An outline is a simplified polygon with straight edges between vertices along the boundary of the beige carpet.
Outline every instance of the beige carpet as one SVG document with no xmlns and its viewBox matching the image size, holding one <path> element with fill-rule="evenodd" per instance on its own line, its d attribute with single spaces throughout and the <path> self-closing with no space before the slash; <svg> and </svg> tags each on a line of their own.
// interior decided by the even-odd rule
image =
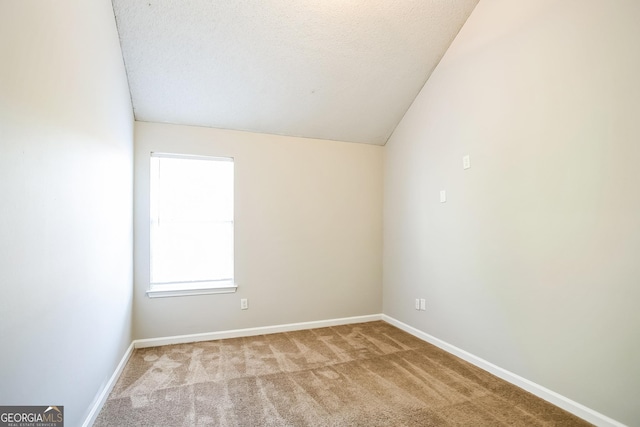
<svg viewBox="0 0 640 427">
<path fill-rule="evenodd" d="M 135 351 L 98 417 L 95 426 L 449 426 L 585 426 L 589 424 L 570 414 L 382 321 L 286 333 L 141 349 Z"/>
</svg>

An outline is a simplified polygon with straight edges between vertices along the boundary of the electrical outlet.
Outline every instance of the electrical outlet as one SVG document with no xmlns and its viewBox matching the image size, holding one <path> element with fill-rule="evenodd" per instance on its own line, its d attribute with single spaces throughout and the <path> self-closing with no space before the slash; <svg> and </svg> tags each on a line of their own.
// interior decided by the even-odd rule
<svg viewBox="0 0 640 427">
<path fill-rule="evenodd" d="M 415 308 L 416 310 L 420 310 L 420 301 L 419 299 L 415 299 Z"/>
<path fill-rule="evenodd" d="M 241 310 L 247 310 L 248 308 L 248 299 L 244 298 L 242 299 L 241 300 Z"/>
<path fill-rule="evenodd" d="M 426 309 L 426 300 L 424 299 L 420 299 L 420 310 L 425 311 Z"/>
<path fill-rule="evenodd" d="M 470 167 L 470 157 L 469 155 L 465 155 L 464 157 L 463 155 L 463 169 L 469 169 Z"/>
</svg>

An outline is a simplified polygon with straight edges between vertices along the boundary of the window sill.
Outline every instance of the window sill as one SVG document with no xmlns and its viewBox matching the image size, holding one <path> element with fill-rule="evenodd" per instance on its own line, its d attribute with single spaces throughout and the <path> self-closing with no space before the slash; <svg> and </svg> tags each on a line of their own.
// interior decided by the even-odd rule
<svg viewBox="0 0 640 427">
<path fill-rule="evenodd" d="M 233 284 L 227 284 L 223 285 L 219 285 L 187 288 L 183 286 L 158 286 L 153 289 L 146 290 L 146 293 L 149 298 L 154 298 L 175 297 L 186 296 L 201 295 L 216 294 L 235 293 L 237 289 L 237 285 Z"/>
</svg>

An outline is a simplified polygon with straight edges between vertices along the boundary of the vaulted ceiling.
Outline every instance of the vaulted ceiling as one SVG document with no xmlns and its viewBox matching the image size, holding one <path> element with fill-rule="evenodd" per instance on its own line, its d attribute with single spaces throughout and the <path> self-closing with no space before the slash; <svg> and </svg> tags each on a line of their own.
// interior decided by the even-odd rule
<svg viewBox="0 0 640 427">
<path fill-rule="evenodd" d="M 405 113 L 479 0 L 112 0 L 122 47 L 136 120 L 182 124 L 383 145 Z"/>
</svg>

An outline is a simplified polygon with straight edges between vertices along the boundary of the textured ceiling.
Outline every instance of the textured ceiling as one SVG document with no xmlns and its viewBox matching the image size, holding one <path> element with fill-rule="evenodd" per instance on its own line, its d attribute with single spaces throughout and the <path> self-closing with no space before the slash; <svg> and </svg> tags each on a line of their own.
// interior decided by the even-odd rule
<svg viewBox="0 0 640 427">
<path fill-rule="evenodd" d="M 374 144 L 384 144 L 479 0 L 189 0 L 113 0 L 136 119 L 142 121 L 163 122 Z"/>
</svg>

